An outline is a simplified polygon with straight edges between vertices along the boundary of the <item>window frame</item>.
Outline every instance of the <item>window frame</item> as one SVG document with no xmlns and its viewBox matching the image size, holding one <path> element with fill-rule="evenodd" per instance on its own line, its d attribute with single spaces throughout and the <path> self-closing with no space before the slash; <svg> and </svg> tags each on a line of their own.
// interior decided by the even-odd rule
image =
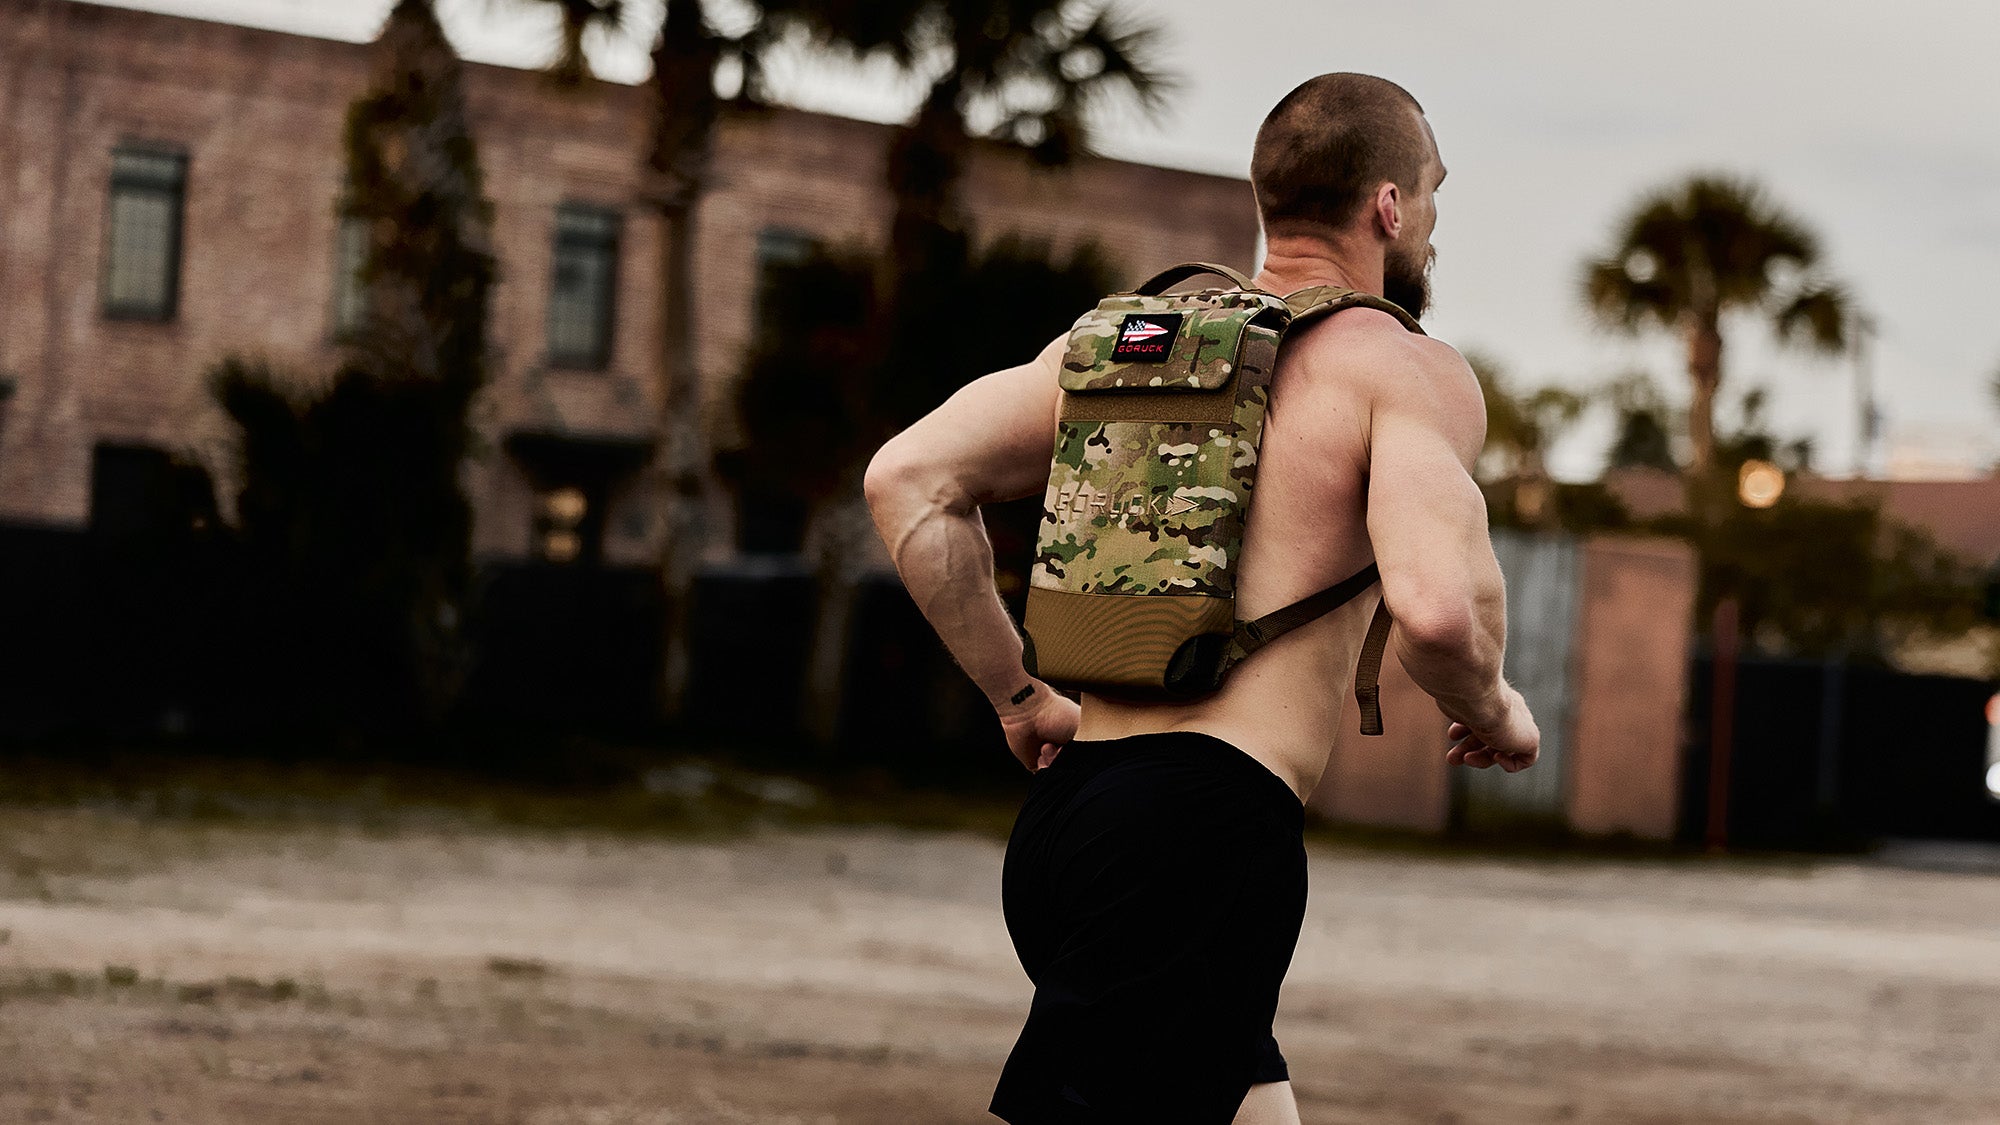
<svg viewBox="0 0 2000 1125">
<path fill-rule="evenodd" d="M 770 282 L 773 267 L 802 264 L 825 250 L 825 241 L 813 233 L 793 226 L 773 224 L 762 227 L 756 232 L 753 253 L 753 281 L 751 297 L 750 323 L 753 331 L 762 331 L 764 326 L 766 288 Z"/>
<path fill-rule="evenodd" d="M 367 285 L 360 275 L 366 268 L 368 249 L 368 220 L 354 210 L 351 203 L 344 199 L 335 208 L 333 255 L 333 291 L 329 314 L 331 339 L 336 342 L 350 342 L 358 339 L 367 326 L 370 316 Z M 350 230 L 360 228 L 359 258 L 350 265 L 348 258 Z M 350 324 L 344 319 L 351 284 L 356 318 Z"/>
<path fill-rule="evenodd" d="M 190 159 L 185 148 L 166 144 L 127 140 L 113 145 L 107 178 L 103 227 L 104 250 L 100 281 L 100 312 L 104 319 L 145 323 L 169 323 L 178 319 L 184 247 Z M 164 299 L 157 305 L 115 300 L 111 290 L 119 243 L 116 234 L 116 203 L 122 191 L 170 195 L 172 204 L 168 216 L 167 249 L 162 290 Z M 119 169 L 119 156 L 127 155 L 175 162 L 177 170 L 170 188 L 161 179 Z"/>
<path fill-rule="evenodd" d="M 544 354 L 548 367 L 571 370 L 600 371 L 608 369 L 615 353 L 618 316 L 618 279 L 622 263 L 624 216 L 619 208 L 580 200 L 564 200 L 556 206 L 551 230 L 549 284 L 544 323 Z M 595 315 L 596 350 L 588 354 L 558 351 L 555 328 L 558 287 L 565 250 L 603 251 L 608 260 L 602 302 Z M 564 228 L 566 215 L 602 221 L 602 230 L 594 233 Z"/>
</svg>

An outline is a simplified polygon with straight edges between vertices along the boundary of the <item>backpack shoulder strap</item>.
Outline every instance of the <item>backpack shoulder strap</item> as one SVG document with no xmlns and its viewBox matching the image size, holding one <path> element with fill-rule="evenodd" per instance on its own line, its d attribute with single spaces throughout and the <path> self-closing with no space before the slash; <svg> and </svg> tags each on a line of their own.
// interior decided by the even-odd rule
<svg viewBox="0 0 2000 1125">
<path fill-rule="evenodd" d="M 1295 329 L 1311 320 L 1349 308 L 1362 307 L 1374 309 L 1391 314 L 1410 332 L 1425 334 L 1418 322 L 1404 309 L 1383 297 L 1335 286 L 1318 286 L 1300 290 L 1283 298 L 1293 315 L 1291 327 Z"/>
<path fill-rule="evenodd" d="M 1254 620 L 1238 621 L 1224 658 L 1225 672 L 1273 640 L 1349 602 L 1380 580 L 1379 566 L 1371 564 L 1351 577 Z M 1379 674 L 1392 620 L 1385 600 L 1377 605 L 1360 653 L 1356 673 L 1356 692 L 1361 734 L 1378 735 L 1384 732 L 1379 701 Z"/>
<path fill-rule="evenodd" d="M 1250 279 L 1228 266 L 1204 262 L 1190 262 L 1173 266 L 1155 275 L 1131 291 L 1136 295 L 1147 296 L 1159 295 L 1180 282 L 1206 274 L 1211 274 L 1226 278 L 1238 288 L 1249 292 L 1256 289 Z"/>
</svg>

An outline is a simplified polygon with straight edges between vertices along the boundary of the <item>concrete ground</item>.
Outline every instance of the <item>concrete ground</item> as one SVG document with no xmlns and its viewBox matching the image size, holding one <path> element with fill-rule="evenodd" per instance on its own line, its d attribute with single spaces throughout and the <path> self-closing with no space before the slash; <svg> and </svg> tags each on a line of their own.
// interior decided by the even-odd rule
<svg viewBox="0 0 2000 1125">
<path fill-rule="evenodd" d="M 509 829 L 440 820 L 369 829 L 144 818 L 127 812 L 0 809 L 0 1120 L 57 1122 L 404 1123 L 976 1122 L 1029 999 L 997 906 L 1001 843 L 985 836 L 860 828 L 772 830 L 712 840 Z M 1850 861 L 1624 861 L 1408 854 L 1317 842 L 1310 909 L 1277 1024 L 1308 1123 L 2000 1122 L 2000 876 Z"/>
</svg>

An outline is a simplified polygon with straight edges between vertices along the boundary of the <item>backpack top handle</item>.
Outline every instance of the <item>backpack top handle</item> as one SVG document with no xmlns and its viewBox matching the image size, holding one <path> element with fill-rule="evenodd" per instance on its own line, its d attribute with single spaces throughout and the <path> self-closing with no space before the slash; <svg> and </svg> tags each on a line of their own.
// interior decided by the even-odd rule
<svg viewBox="0 0 2000 1125">
<path fill-rule="evenodd" d="M 1143 296 L 1156 296 L 1182 281 L 1206 274 L 1213 274 L 1230 280 L 1237 288 L 1248 291 L 1257 289 L 1251 280 L 1228 266 L 1204 262 L 1191 262 L 1177 265 L 1162 271 L 1132 290 L 1133 294 Z"/>
</svg>

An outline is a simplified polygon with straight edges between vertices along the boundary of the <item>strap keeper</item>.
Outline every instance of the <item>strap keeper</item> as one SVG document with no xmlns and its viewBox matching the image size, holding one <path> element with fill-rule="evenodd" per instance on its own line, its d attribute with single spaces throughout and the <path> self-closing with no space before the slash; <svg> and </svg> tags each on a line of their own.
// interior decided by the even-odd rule
<svg viewBox="0 0 2000 1125">
<path fill-rule="evenodd" d="M 1360 732 L 1365 735 L 1381 735 L 1384 730 L 1380 701 L 1379 679 L 1381 662 L 1385 654 L 1392 624 L 1392 618 L 1385 598 L 1377 607 L 1362 645 L 1356 669 L 1355 694 L 1360 714 Z"/>
<path fill-rule="evenodd" d="M 1379 687 L 1369 686 L 1357 689 L 1356 696 L 1359 709 L 1360 733 L 1369 736 L 1380 736 L 1384 731 L 1379 699 Z"/>
</svg>

